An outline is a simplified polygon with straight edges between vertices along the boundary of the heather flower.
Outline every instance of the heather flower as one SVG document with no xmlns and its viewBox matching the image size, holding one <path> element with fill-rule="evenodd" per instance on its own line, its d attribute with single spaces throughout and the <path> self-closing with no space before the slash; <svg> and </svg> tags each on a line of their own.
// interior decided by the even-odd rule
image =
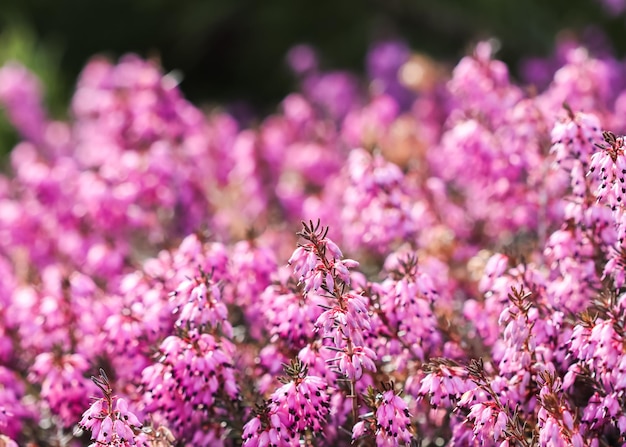
<svg viewBox="0 0 626 447">
<path fill-rule="evenodd" d="M 41 397 L 48 405 L 52 414 L 56 416 L 64 427 L 69 427 L 75 424 L 84 408 L 88 403 L 88 397 L 95 389 L 92 382 L 84 377 L 89 367 L 87 361 L 80 354 L 69 354 L 56 357 L 53 353 L 42 353 L 36 357 L 29 376 L 30 380 L 41 384 Z"/>
<path fill-rule="evenodd" d="M 31 407 L 27 406 L 23 400 L 26 390 L 24 384 L 15 372 L 3 366 L 0 366 L 0 389 L 3 391 L 0 394 L 0 433 L 8 436 L 12 438 L 17 438 L 22 431 L 23 423 L 28 419 L 36 418 L 36 414 Z"/>
<path fill-rule="evenodd" d="M 263 318 L 268 328 L 271 342 L 284 343 L 291 349 L 301 349 L 314 338 L 315 324 L 324 310 L 322 306 L 326 305 L 327 300 L 323 297 L 311 292 L 304 294 L 302 288 L 292 280 L 288 279 L 267 287 L 259 296 L 260 308 L 264 309 Z"/>
<path fill-rule="evenodd" d="M 390 40 L 376 43 L 368 52 L 367 65 L 368 74 L 371 79 L 372 87 L 377 92 L 386 94 L 392 97 L 403 109 L 407 109 L 414 99 L 414 95 L 400 82 L 400 72 L 401 68 L 409 59 L 410 55 L 410 51 L 405 42 Z"/>
<path fill-rule="evenodd" d="M 592 114 L 574 113 L 569 106 L 564 106 L 568 114 L 556 122 L 551 132 L 552 144 L 551 152 L 555 157 L 555 163 L 561 169 L 558 174 L 569 177 L 572 196 L 565 208 L 565 216 L 579 222 L 587 222 L 586 210 L 593 207 L 588 201 L 589 191 L 596 185 L 587 177 L 594 148 L 601 140 L 600 123 L 598 117 Z"/>
<path fill-rule="evenodd" d="M 226 275 L 233 280 L 224 283 L 223 300 L 225 304 L 235 304 L 245 312 L 246 320 L 250 322 L 256 322 L 261 316 L 266 314 L 268 305 L 274 305 L 273 301 L 265 302 L 259 297 L 271 284 L 277 268 L 276 255 L 270 247 L 271 242 L 264 238 L 260 237 L 256 239 L 251 239 L 237 243 L 230 252 Z M 250 331 L 255 338 L 259 338 L 261 327 L 256 324 L 250 324 Z"/>
<path fill-rule="evenodd" d="M 336 357 L 337 351 L 333 349 L 329 349 L 329 341 L 317 339 L 305 346 L 298 352 L 297 357 L 301 362 L 307 366 L 310 374 L 325 378 L 330 383 L 338 380 L 337 373 L 329 368 L 329 362 Z"/>
<path fill-rule="evenodd" d="M 520 89 L 510 83 L 507 66 L 502 62 L 491 58 L 497 49 L 498 41 L 484 41 L 477 45 L 473 54 L 465 57 L 459 62 L 453 71 L 452 78 L 449 82 L 448 88 L 456 103 L 459 110 L 468 112 L 479 111 L 491 122 L 497 125 L 505 115 L 504 111 L 514 105 L 521 97 Z"/>
<path fill-rule="evenodd" d="M 272 404 L 278 409 L 288 415 L 288 428 L 294 433 L 302 433 L 308 430 L 319 432 L 323 426 L 325 417 L 328 413 L 329 397 L 327 390 L 328 385 L 320 377 L 307 375 L 307 367 L 295 361 L 289 368 L 299 368 L 298 376 L 275 391 L 271 397 Z"/>
<path fill-rule="evenodd" d="M 383 440 L 387 441 L 393 438 L 395 443 L 398 438 L 408 444 L 412 437 L 411 431 L 410 415 L 408 411 L 406 402 L 396 395 L 392 389 L 383 393 L 381 398 L 381 402 L 376 411 L 376 418 L 380 427 L 377 437 L 377 442 L 380 444 Z"/>
<path fill-rule="evenodd" d="M 594 143 L 599 143 L 601 140 L 601 126 L 600 121 L 597 116 L 587 113 L 576 113 L 575 115 L 570 107 L 566 106 L 567 115 L 559 119 L 555 124 L 551 132 L 552 145 L 551 151 L 555 156 L 555 163 L 567 169 L 571 169 L 575 164 L 580 163 L 585 171 L 588 169 L 590 160 L 594 149 Z M 580 181 L 584 179 L 576 179 L 576 181 Z"/>
<path fill-rule="evenodd" d="M 173 293 L 173 299 L 178 305 L 174 308 L 173 312 L 177 317 L 175 325 L 180 328 L 203 330 L 207 328 L 220 329 L 226 337 L 232 337 L 232 327 L 227 319 L 228 315 L 228 311 L 222 299 L 222 294 L 218 285 L 212 280 L 208 274 L 201 272 L 198 277 L 192 279 L 183 281 Z"/>
<path fill-rule="evenodd" d="M 594 58 L 586 47 L 576 46 L 566 48 L 564 56 L 564 64 L 555 71 L 550 87 L 536 100 L 543 112 L 551 114 L 562 108 L 562 104 L 566 101 L 573 110 L 595 111 L 599 112 L 609 107 L 614 95 L 611 90 L 611 86 L 615 85 L 620 75 L 620 66 L 609 58 Z"/>
<path fill-rule="evenodd" d="M 87 217 L 92 218 L 95 225 L 107 231 L 115 230 L 117 236 L 137 228 L 142 228 L 153 243 L 164 239 L 164 226 L 175 232 L 188 232 L 199 224 L 200 219 L 206 218 L 207 196 L 201 192 L 208 185 L 197 169 L 211 169 L 209 156 L 203 157 L 198 153 L 210 130 L 204 126 L 202 114 L 181 98 L 172 77 L 162 75 L 156 65 L 128 55 L 117 66 L 102 60 L 94 60 L 84 69 L 71 107 L 77 119 L 75 127 L 75 156 L 81 167 L 89 169 L 78 178 L 78 195 L 83 199 Z M 176 148 L 180 148 L 180 156 L 173 156 Z M 174 221 L 172 212 L 175 208 L 177 213 Z M 164 168 L 176 166 L 175 170 Z"/>
<path fill-rule="evenodd" d="M 559 46 L 556 58 L 545 63 L 545 88 L 533 95 L 511 81 L 505 64 L 492 58 L 497 42 L 481 44 L 452 71 L 449 82 L 441 72 L 421 85 L 406 83 L 412 69 L 427 68 L 400 43 L 377 44 L 369 59 L 368 95 L 351 75 L 322 72 L 311 49 L 294 50 L 290 62 L 302 78 L 304 92 L 290 94 L 272 115 L 250 127 L 219 111 L 206 115 L 183 98 L 173 74 L 164 75 L 156 64 L 129 55 L 116 63 L 96 58 L 88 64 L 77 84 L 69 123 L 49 123 L 41 107 L 39 86 L 30 74 L 14 65 L 0 69 L 0 101 L 24 138 L 10 153 L 11 170 L 0 176 L 0 427 L 1 443 L 64 443 L 63 436 L 77 420 L 94 446 L 249 445 L 348 444 L 565 445 L 597 447 L 625 443 L 624 393 L 626 389 L 624 241 L 626 237 L 623 138 L 602 128 L 624 129 L 623 66 L 609 54 L 598 60 L 569 41 Z M 86 411 L 91 384 L 84 377 L 93 364 L 109 367 L 119 397 L 104 374 L 94 381 L 104 394 Z M 304 217 L 298 245 L 289 229 Z M 278 268 L 278 258 L 289 259 L 289 267 Z"/>
<path fill-rule="evenodd" d="M 332 71 L 330 72 L 317 72 L 307 73 L 302 82 L 302 88 L 303 92 L 310 100 L 315 105 L 332 118 L 336 120 L 341 120 L 353 108 L 360 105 L 359 84 L 356 79 L 351 73 L 343 71 Z"/>
<path fill-rule="evenodd" d="M 289 446 L 295 441 L 292 432 L 289 431 L 288 426 L 287 415 L 278 408 L 270 408 L 270 404 L 266 404 L 263 408 L 259 410 L 257 415 L 244 425 L 242 437 L 243 439 L 243 446 L 248 447 Z"/>
<path fill-rule="evenodd" d="M 462 203 L 463 213 L 458 218 L 453 214 L 449 224 L 455 234 L 463 238 L 469 237 L 473 228 L 483 232 L 485 239 L 498 238 L 532 228 L 537 228 L 541 203 L 552 200 L 551 194 L 541 197 L 536 194 L 537 189 L 552 191 L 546 184 L 552 179 L 538 174 L 544 159 L 537 149 L 537 145 L 529 142 L 539 137 L 536 133 L 529 137 L 515 113 L 527 114 L 523 111 L 519 112 L 514 108 L 508 113 L 503 113 L 506 121 L 494 127 L 484 120 L 470 115 L 454 120 L 442 136 L 436 150 L 427 154 L 432 170 L 445 185 L 438 185 L 433 181 L 433 186 L 444 188 L 444 192 L 437 192 L 436 209 L 455 210 L 454 203 Z M 468 158 L 461 159 L 455 156 L 460 149 Z M 467 170 L 467 163 L 472 163 L 473 170 Z M 519 108 L 526 107 L 520 102 Z"/>
<path fill-rule="evenodd" d="M 539 398 L 541 407 L 538 412 L 539 440 L 543 445 L 566 446 L 572 445 L 577 446 L 582 446 L 585 444 L 579 429 L 579 424 L 574 418 L 575 414 L 568 407 L 561 392 L 561 384 L 560 379 L 549 374 L 542 374 L 543 385 L 539 393 Z"/>
<path fill-rule="evenodd" d="M 42 106 L 42 90 L 38 79 L 24 67 L 13 61 L 3 66 L 0 70 L 0 101 L 7 110 L 7 114 L 12 123 L 25 138 L 35 143 L 44 143 L 45 134 L 47 123 L 47 118 Z"/>
<path fill-rule="evenodd" d="M 544 251 L 546 258 L 546 263 L 552 267 L 552 280 L 547 285 L 547 295 L 553 305 L 564 310 L 579 311 L 585 308 L 591 298 L 600 285 L 600 279 L 597 271 L 594 256 L 595 246 L 594 241 L 589 239 L 584 232 L 575 228 L 555 231 L 549 238 Z"/>
<path fill-rule="evenodd" d="M 323 335 L 332 338 L 336 344 L 340 344 L 343 338 L 349 338 L 356 343 L 362 345 L 364 342 L 364 333 L 370 330 L 366 299 L 362 296 L 349 293 L 342 296 L 344 303 L 335 305 L 334 307 L 325 306 L 326 310 L 320 314 L 315 323 L 316 328 L 321 329 Z"/>
<path fill-rule="evenodd" d="M 269 197 L 262 181 L 264 164 L 261 158 L 259 137 L 250 130 L 244 130 L 238 134 L 232 146 L 232 155 L 236 162 L 229 177 L 230 182 L 235 188 L 237 193 L 236 200 L 242 202 L 242 207 L 238 210 L 229 210 L 233 215 L 235 211 L 240 215 L 228 216 L 224 224 L 240 219 L 251 224 L 264 215 L 263 211 L 269 207 Z"/>
<path fill-rule="evenodd" d="M 536 396 L 528 396 L 528 390 L 537 386 L 530 374 L 526 373 L 526 377 L 513 376 L 509 379 L 502 377 L 509 374 L 497 375 L 492 366 L 480 360 L 471 360 L 467 368 L 468 377 L 475 385 L 464 393 L 458 401 L 455 411 L 466 415 L 465 421 L 456 426 L 454 432 L 455 439 L 461 439 L 470 438 L 476 441 L 490 445 L 508 445 L 515 442 L 525 443 L 528 438 L 528 432 L 526 422 L 528 415 L 536 414 L 537 408 Z M 545 370 L 538 369 L 539 375 L 546 374 Z"/>
<path fill-rule="evenodd" d="M 371 371 L 375 371 L 376 353 L 365 344 L 364 336 L 370 329 L 367 298 L 344 290 L 350 285 L 350 274 L 348 269 L 355 267 L 359 264 L 349 259 L 341 259 L 342 253 L 338 246 L 331 240 L 327 238 L 328 228 L 320 228 L 319 221 L 316 226 L 312 222 L 309 224 L 303 223 L 303 231 L 298 234 L 309 242 L 299 246 L 288 263 L 295 263 L 294 273 L 300 274 L 300 281 L 304 282 L 304 293 L 310 290 L 328 293 L 332 301 L 329 305 L 321 305 L 325 310 L 320 314 L 315 323 L 316 328 L 321 331 L 322 337 L 332 340 L 333 345 L 326 347 L 337 354 L 326 362 L 342 375 L 353 381 L 360 379 L 363 373 L 363 367 Z"/>
<path fill-rule="evenodd" d="M 91 431 L 91 439 L 96 442 L 91 445 L 110 446 L 129 446 L 136 445 L 135 432 L 141 429 L 141 424 L 136 415 L 128 409 L 128 405 L 125 399 L 112 394 L 112 390 L 109 379 L 102 369 L 98 378 L 92 377 L 93 382 L 105 393 L 103 398 L 96 399 L 84 413 L 78 425 L 81 429 Z"/>
<path fill-rule="evenodd" d="M 345 169 L 347 183 L 344 187 L 341 209 L 341 220 L 349 230 L 343 235 L 349 248 L 365 246 L 379 252 L 388 252 L 398 241 L 415 238 L 419 228 L 426 225 L 430 218 L 419 194 L 404 175 L 399 167 L 387 161 L 379 154 L 373 155 L 362 149 L 354 149 L 349 155 Z"/>
<path fill-rule="evenodd" d="M 146 393 L 145 399 L 147 410 L 161 415 L 177 437 L 189 439 L 202 424 L 203 420 L 221 414 L 217 402 L 231 402 L 236 401 L 239 391 L 234 372 L 234 345 L 226 339 L 215 337 L 209 334 L 191 331 L 185 334 L 168 336 L 161 344 L 159 362 L 144 369 L 142 375 Z"/>
<path fill-rule="evenodd" d="M 136 435 L 136 447 L 169 447 L 175 445 L 176 439 L 168 428 L 162 425 L 157 426 L 151 425 L 147 425 L 142 428 L 141 432 Z"/>
<path fill-rule="evenodd" d="M 506 424 L 506 414 L 503 419 L 499 414 L 504 414 L 494 410 L 495 404 L 491 403 L 478 403 L 471 406 L 468 418 L 473 424 L 474 435 L 478 435 L 484 432 L 488 432 L 493 431 L 495 439 L 497 433 L 501 433 L 504 427 L 502 425 L 501 418 Z"/>
<path fill-rule="evenodd" d="M 342 136 L 348 144 L 354 147 L 375 147 L 379 146 L 384 142 L 390 127 L 398 117 L 398 106 L 389 96 L 382 95 L 373 99 L 372 102 L 363 108 L 351 112 L 344 120 L 342 131 Z"/>
<path fill-rule="evenodd" d="M 337 354 L 332 358 L 327 360 L 328 364 L 334 367 L 339 374 L 351 380 L 357 380 L 362 377 L 364 368 L 375 373 L 376 367 L 375 361 L 377 357 L 376 353 L 371 349 L 367 347 L 357 346 L 352 347 L 348 346 L 340 350 L 337 347 L 329 348 L 333 351 L 337 350 Z"/>
<path fill-rule="evenodd" d="M 51 265 L 41 269 L 40 276 L 33 284 L 17 286 L 13 292 L 13 301 L 6 309 L 6 316 L 14 322 L 15 329 L 20 336 L 20 346 L 31 351 L 35 355 L 41 352 L 51 352 L 57 349 L 67 353 L 74 352 L 78 353 L 88 361 L 100 351 L 96 340 L 100 335 L 99 330 L 108 315 L 101 289 L 96 286 L 91 278 L 78 272 L 67 275 L 62 265 Z M 38 320 L 33 315 L 41 316 Z"/>
<path fill-rule="evenodd" d="M 409 359 L 422 361 L 427 357 L 438 354 L 442 344 L 434 309 L 435 303 L 443 308 L 442 298 L 438 295 L 432 277 L 420 269 L 416 254 L 409 253 L 398 255 L 395 259 L 395 269 L 388 265 L 389 273 L 387 278 L 380 283 L 369 284 L 369 291 L 379 311 L 376 315 L 378 322 L 376 331 L 380 333 L 377 347 L 381 356 L 390 351 L 395 354 L 394 362 L 398 370 L 404 370 Z"/>
<path fill-rule="evenodd" d="M 604 268 L 602 279 L 609 277 L 613 277 L 615 287 L 619 289 L 626 283 L 626 253 L 623 248 L 618 250 L 612 247 L 609 249 L 610 256 Z"/>
<path fill-rule="evenodd" d="M 298 360 L 284 367 L 288 376 L 282 379 L 285 384 L 272 393 L 270 399 L 244 427 L 243 437 L 245 445 L 290 445 L 282 444 L 299 438 L 306 433 L 316 434 L 321 432 L 329 412 L 329 399 L 328 386 L 322 378 L 308 374 L 308 367 Z"/>
<path fill-rule="evenodd" d="M 173 325 L 170 302 L 164 285 L 149 274 L 156 264 L 156 260 L 147 260 L 145 268 L 146 272 L 139 271 L 128 274 L 120 278 L 113 302 L 108 302 L 108 315 L 103 325 L 103 330 L 99 342 L 109 357 L 117 372 L 116 379 L 133 383 L 141 374 L 142 370 L 150 364 L 154 348 L 169 332 Z"/>
<path fill-rule="evenodd" d="M 610 206 L 614 209 L 622 205 L 622 202 L 626 196 L 626 185 L 623 184 L 626 180 L 626 157 L 624 154 L 624 147 L 623 137 L 619 137 L 609 132 L 604 132 L 603 136 L 607 145 L 601 147 L 601 151 L 594 153 L 591 157 L 591 161 L 589 169 L 590 173 L 599 178 L 599 185 L 596 191 L 596 195 L 599 201 L 607 201 Z"/>
<path fill-rule="evenodd" d="M 355 441 L 367 436 L 374 436 L 377 446 L 410 445 L 415 437 L 415 432 L 411 422 L 411 416 L 406 402 L 394 392 L 392 384 L 385 384 L 384 389 L 380 392 L 370 387 L 367 393 L 366 400 L 372 412 L 361 416 L 361 420 L 353 426 L 352 439 Z"/>
<path fill-rule="evenodd" d="M 424 367 L 426 374 L 422 379 L 418 394 L 419 396 L 428 398 L 430 403 L 433 407 L 443 406 L 448 407 L 463 397 L 467 398 L 469 392 L 475 388 L 470 380 L 465 369 L 454 363 L 443 359 L 433 359 L 429 364 Z"/>
<path fill-rule="evenodd" d="M 350 283 L 349 269 L 357 267 L 358 263 L 350 259 L 342 259 L 342 252 L 334 242 L 326 237 L 328 229 L 319 227 L 319 222 L 315 227 L 311 221 L 310 226 L 303 223 L 304 230 L 300 235 L 310 242 L 299 246 L 294 252 L 287 263 L 294 266 L 294 273 L 303 284 L 305 292 L 311 291 L 315 292 L 323 290 L 333 294 L 339 286 L 337 279 L 341 280 L 348 287 Z"/>
</svg>

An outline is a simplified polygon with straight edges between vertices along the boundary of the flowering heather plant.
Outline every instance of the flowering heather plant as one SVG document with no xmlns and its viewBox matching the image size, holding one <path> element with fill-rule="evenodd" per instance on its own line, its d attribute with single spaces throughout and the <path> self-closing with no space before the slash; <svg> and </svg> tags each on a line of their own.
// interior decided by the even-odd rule
<svg viewBox="0 0 626 447">
<path fill-rule="evenodd" d="M 114 395 L 108 378 L 105 372 L 101 369 L 99 377 L 92 377 L 92 381 L 99 387 L 104 394 L 104 398 L 96 399 L 83 414 L 82 418 L 78 425 L 81 429 L 91 431 L 91 439 L 96 441 L 93 445 L 104 445 L 125 446 L 136 445 L 135 432 L 141 425 L 136 415 L 128 410 L 128 405 L 125 400 Z"/>
<path fill-rule="evenodd" d="M 276 113 L 247 129 L 223 112 L 204 113 L 182 98 L 175 81 L 152 62 L 128 55 L 117 64 L 94 58 L 78 80 L 69 122 L 50 122 L 43 107 L 39 82 L 14 63 L 0 69 L 0 100 L 23 139 L 11 152 L 10 165 L 0 179 L 0 445 L 101 446 L 479 446 L 553 446 L 598 447 L 626 444 L 626 162 L 623 63 L 606 55 L 600 60 L 578 46 L 560 48 L 552 80 L 533 92 L 511 81 L 506 64 L 494 59 L 492 42 L 482 42 L 448 74 L 398 41 L 375 45 L 368 60 L 369 79 L 358 81 L 352 74 L 323 72 L 312 49 L 298 46 L 288 58 L 302 81 L 302 91 L 287 96 Z M 430 74 L 426 83 L 412 77 L 420 67 Z"/>
</svg>

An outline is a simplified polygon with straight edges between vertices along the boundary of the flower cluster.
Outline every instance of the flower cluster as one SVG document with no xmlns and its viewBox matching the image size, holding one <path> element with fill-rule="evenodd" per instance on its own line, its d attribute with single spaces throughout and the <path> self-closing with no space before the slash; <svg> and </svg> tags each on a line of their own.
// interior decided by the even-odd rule
<svg viewBox="0 0 626 447">
<path fill-rule="evenodd" d="M 513 82 L 506 65 L 495 58 L 496 41 L 482 42 L 451 71 L 400 42 L 388 41 L 374 45 L 368 58 L 368 79 L 323 69 L 311 47 L 295 47 L 287 57 L 302 86 L 269 115 L 249 128 L 221 110 L 201 110 L 184 99 L 173 75 L 163 74 L 157 63 L 128 55 L 116 64 L 97 57 L 86 66 L 78 82 L 68 123 L 48 120 L 39 83 L 25 68 L 13 63 L 0 68 L 0 102 L 22 138 L 10 154 L 9 169 L 0 176 L 0 445 L 233 446 L 441 446 L 555 446 L 596 447 L 626 444 L 626 104 L 625 65 L 606 51 L 601 59 L 571 41 L 560 44 L 553 58 L 535 61 L 545 74 L 531 90 Z"/>
<path fill-rule="evenodd" d="M 308 374 L 308 367 L 298 360 L 284 366 L 287 377 L 281 379 L 285 384 L 274 391 L 269 400 L 245 426 L 243 432 L 244 446 L 274 446 L 291 445 L 302 437 L 311 439 L 321 432 L 326 421 L 330 405 L 329 401 L 328 386 L 322 378 Z"/>
<path fill-rule="evenodd" d="M 406 402 L 394 392 L 393 383 L 382 383 L 382 390 L 377 390 L 370 386 L 364 398 L 367 405 L 371 411 L 362 415 L 359 422 L 354 425 L 352 431 L 353 441 L 361 443 L 373 438 L 378 446 L 410 445 L 415 436 L 414 430 L 412 427 L 411 416 Z"/>
<path fill-rule="evenodd" d="M 76 418 L 82 413 L 84 408 L 88 403 L 88 397 L 94 390 L 93 383 L 84 377 L 85 373 L 89 370 L 89 366 L 84 358 L 79 354 L 64 355 L 56 359 L 53 353 L 42 353 L 37 356 L 31 369 L 30 380 L 41 385 L 40 397 L 49 404 L 51 414 L 60 420 L 61 426 L 70 427 L 76 423 Z"/>
<path fill-rule="evenodd" d="M 351 380 L 359 380 L 363 374 L 363 368 L 375 371 L 376 353 L 365 344 L 364 338 L 370 329 L 367 299 L 362 295 L 347 291 L 351 282 L 349 269 L 359 266 L 357 262 L 350 259 L 342 259 L 342 253 L 338 246 L 327 237 L 328 228 L 320 227 L 319 221 L 314 226 L 313 222 L 303 224 L 303 230 L 298 234 L 307 241 L 296 249 L 288 263 L 294 265 L 294 272 L 304 285 L 304 291 L 322 292 L 328 295 L 330 299 L 329 305 L 323 305 L 325 310 L 320 314 L 315 323 L 316 327 L 321 331 L 321 336 L 333 341 L 329 348 L 337 355 L 327 361 L 334 365 L 339 373 Z"/>
<path fill-rule="evenodd" d="M 103 398 L 96 399 L 84 413 L 78 425 L 81 429 L 91 431 L 91 439 L 95 441 L 91 446 L 111 446 L 128 447 L 136 444 L 136 432 L 142 425 L 136 415 L 128 409 L 128 404 L 126 400 L 114 395 L 109 379 L 104 371 L 100 369 L 100 377 L 92 377 L 93 382 L 105 393 Z"/>
</svg>

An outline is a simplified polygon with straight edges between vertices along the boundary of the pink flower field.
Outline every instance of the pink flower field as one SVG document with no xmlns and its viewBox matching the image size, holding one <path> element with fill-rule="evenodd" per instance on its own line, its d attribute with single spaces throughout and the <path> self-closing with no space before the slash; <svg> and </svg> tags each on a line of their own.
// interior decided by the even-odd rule
<svg viewBox="0 0 626 447">
<path fill-rule="evenodd" d="M 0 68 L 0 104 L 21 138 L 0 176 L 0 446 L 155 446 L 393 446 L 606 447 L 626 444 L 626 136 L 626 63 L 611 56 L 596 56 L 577 44 L 563 46 L 558 57 L 532 62 L 551 78 L 540 88 L 531 77 L 514 81 L 506 64 L 496 59 L 494 42 L 481 42 L 452 68 L 414 52 L 401 42 L 385 41 L 370 50 L 366 79 L 344 71 L 322 71 L 311 47 L 295 47 L 288 56 L 301 88 L 284 98 L 273 114 L 244 125 L 222 109 L 200 109 L 184 99 L 174 75 L 164 73 L 156 62 L 129 55 L 116 62 L 94 57 L 78 78 L 66 122 L 49 120 L 39 80 L 16 62 Z"/>
</svg>

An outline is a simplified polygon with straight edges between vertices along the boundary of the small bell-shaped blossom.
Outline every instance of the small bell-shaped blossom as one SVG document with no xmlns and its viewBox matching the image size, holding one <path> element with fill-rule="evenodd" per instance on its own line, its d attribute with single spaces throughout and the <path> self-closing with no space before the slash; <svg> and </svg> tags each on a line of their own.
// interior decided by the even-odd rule
<svg viewBox="0 0 626 447">
<path fill-rule="evenodd" d="M 329 295 L 329 305 L 322 305 L 324 310 L 316 320 L 315 325 L 323 337 L 332 340 L 333 346 L 326 347 L 338 354 L 327 362 L 338 372 L 351 380 L 357 380 L 363 375 L 363 368 L 375 371 L 376 352 L 365 344 L 365 336 L 371 329 L 367 297 L 347 291 L 351 281 L 349 269 L 359 264 L 351 260 L 341 259 L 342 253 L 338 246 L 327 237 L 328 229 L 312 222 L 308 224 L 303 222 L 303 230 L 298 234 L 308 242 L 299 246 L 290 260 L 295 266 L 294 272 L 303 272 L 300 281 L 304 283 L 305 294 L 310 290 Z"/>
<path fill-rule="evenodd" d="M 80 429 L 91 431 L 91 439 L 96 441 L 93 445 L 127 447 L 136 445 L 136 436 L 142 425 L 136 415 L 128 409 L 126 400 L 112 394 L 112 388 L 106 375 L 102 369 L 98 378 L 92 377 L 93 382 L 104 392 L 104 397 L 95 400 L 89 408 L 84 412 L 79 424 Z"/>
<path fill-rule="evenodd" d="M 362 438 L 369 437 L 374 438 L 377 446 L 410 446 L 415 438 L 415 431 L 412 424 L 407 402 L 394 392 L 392 383 L 383 383 L 383 390 L 379 391 L 369 387 L 364 397 L 367 404 L 372 411 L 361 416 L 359 421 L 352 427 L 352 438 L 354 442 Z"/>
<path fill-rule="evenodd" d="M 603 134 L 606 144 L 591 156 L 591 161 L 589 169 L 590 174 L 599 180 L 599 185 L 595 191 L 598 201 L 607 201 L 610 206 L 614 209 L 624 206 L 626 197 L 626 156 L 624 153 L 624 138 L 616 135 L 610 132 L 604 132 Z"/>
<path fill-rule="evenodd" d="M 288 445 L 289 440 L 297 440 L 305 432 L 320 433 L 324 429 L 330 406 L 330 396 L 327 383 L 322 378 L 308 374 L 308 367 L 298 360 L 284 367 L 288 376 L 282 379 L 285 383 L 272 394 L 269 401 L 244 427 L 243 437 L 245 446 Z"/>
</svg>

